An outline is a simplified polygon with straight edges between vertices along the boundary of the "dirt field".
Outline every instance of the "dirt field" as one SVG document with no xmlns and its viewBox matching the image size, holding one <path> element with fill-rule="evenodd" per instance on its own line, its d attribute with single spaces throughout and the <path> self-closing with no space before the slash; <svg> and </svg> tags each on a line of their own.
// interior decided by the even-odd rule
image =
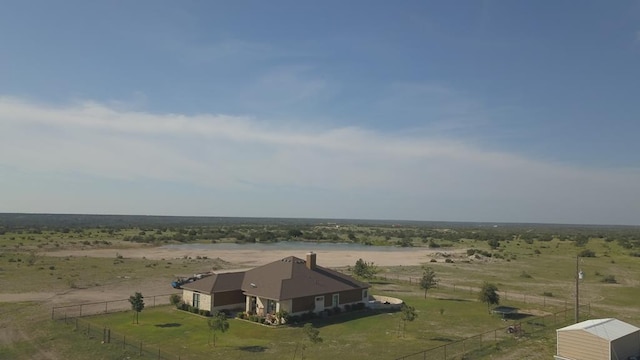
<svg viewBox="0 0 640 360">
<path fill-rule="evenodd" d="M 125 258 L 168 259 L 181 259 L 185 257 L 198 257 L 219 258 L 232 264 L 236 267 L 256 267 L 289 256 L 305 257 L 305 253 L 298 250 L 207 250 L 194 251 L 160 248 L 138 247 L 140 248 L 108 249 L 67 250 L 43 253 L 40 255 L 64 257 L 68 256 L 113 258 L 117 253 Z M 129 281 L 84 289 L 69 289 L 59 293 L 47 292 L 7 293 L 0 293 L 0 302 L 10 302 L 33 301 L 45 303 L 52 305 L 73 304 L 124 299 L 129 297 L 133 291 L 140 291 L 146 295 L 157 295 L 170 293 L 174 291 L 169 285 L 171 279 L 149 279 L 142 283 L 133 283 Z M 428 262 L 432 257 L 436 257 L 438 252 L 433 250 L 420 248 L 407 251 L 370 250 L 359 252 L 336 250 L 316 251 L 319 265 L 327 267 L 339 267 L 352 266 L 360 258 L 381 266 L 408 265 L 418 265 Z"/>
<path fill-rule="evenodd" d="M 249 267 L 259 266 L 289 256 L 305 257 L 305 253 L 298 250 L 284 250 L 270 249 L 254 250 L 250 249 L 244 250 L 179 250 L 156 247 L 152 248 L 147 247 L 143 248 L 107 249 L 67 250 L 43 253 L 47 256 L 60 256 L 113 257 L 117 253 L 126 258 L 166 259 L 203 256 L 210 258 L 219 258 L 231 263 Z M 327 250 L 314 251 L 317 255 L 319 265 L 327 267 L 339 267 L 353 265 L 360 258 L 368 262 L 373 262 L 377 265 L 384 266 L 407 265 L 418 265 L 429 261 L 432 256 L 441 251 L 437 251 L 425 248 L 413 248 L 406 251 L 369 250 L 365 251 Z"/>
</svg>

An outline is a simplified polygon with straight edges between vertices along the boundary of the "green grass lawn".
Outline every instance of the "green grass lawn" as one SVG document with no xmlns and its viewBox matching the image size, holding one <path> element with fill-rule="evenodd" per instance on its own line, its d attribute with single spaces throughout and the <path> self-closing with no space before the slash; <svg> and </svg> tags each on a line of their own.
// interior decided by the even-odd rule
<svg viewBox="0 0 640 360">
<path fill-rule="evenodd" d="M 488 314 L 486 305 L 474 300 L 475 294 L 438 292 L 445 298 L 428 297 L 424 299 L 416 295 L 401 295 L 405 301 L 416 308 L 419 316 L 415 321 L 407 324 L 403 333 L 400 313 L 372 312 L 349 313 L 313 321 L 324 342 L 309 346 L 304 358 L 312 359 L 343 358 L 391 359 L 438 346 L 505 326 L 499 317 Z M 248 357 L 263 359 L 293 358 L 295 352 L 299 354 L 304 337 L 300 327 L 273 328 L 230 318 L 230 328 L 226 333 L 217 335 L 217 347 L 211 346 L 211 333 L 204 318 L 169 307 L 147 309 L 140 314 L 140 324 L 132 324 L 133 312 L 128 312 L 97 316 L 90 319 L 94 326 L 111 328 L 113 342 L 121 341 L 122 336 L 141 341 L 147 346 L 160 347 L 161 351 L 179 353 L 187 358 L 198 358 L 211 355 L 228 359 L 242 359 Z"/>
</svg>

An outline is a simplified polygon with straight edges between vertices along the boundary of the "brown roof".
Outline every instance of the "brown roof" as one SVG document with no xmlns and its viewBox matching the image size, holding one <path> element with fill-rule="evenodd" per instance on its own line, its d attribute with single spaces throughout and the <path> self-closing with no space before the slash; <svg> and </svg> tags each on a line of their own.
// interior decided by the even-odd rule
<svg viewBox="0 0 640 360">
<path fill-rule="evenodd" d="M 245 273 L 246 272 L 228 272 L 226 273 L 219 273 L 211 275 L 187 284 L 182 285 L 182 289 L 192 290 L 197 292 L 210 294 L 216 292 L 222 292 L 236 290 L 240 290 Z"/>
<path fill-rule="evenodd" d="M 276 300 L 282 300 L 352 290 L 370 288 L 369 284 L 358 281 L 351 277 L 329 269 L 316 265 L 313 270 L 307 268 L 305 260 L 291 256 L 247 271 L 242 282 L 242 290 L 248 295 L 260 296 Z"/>
</svg>

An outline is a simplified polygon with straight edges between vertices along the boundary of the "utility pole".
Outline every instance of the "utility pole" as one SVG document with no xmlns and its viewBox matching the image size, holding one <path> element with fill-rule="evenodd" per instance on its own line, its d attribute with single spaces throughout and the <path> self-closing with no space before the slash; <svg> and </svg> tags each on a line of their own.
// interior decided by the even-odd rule
<svg viewBox="0 0 640 360">
<path fill-rule="evenodd" d="M 575 282 L 575 323 L 579 323 L 579 269 L 579 255 L 577 255 L 576 258 Z"/>
</svg>

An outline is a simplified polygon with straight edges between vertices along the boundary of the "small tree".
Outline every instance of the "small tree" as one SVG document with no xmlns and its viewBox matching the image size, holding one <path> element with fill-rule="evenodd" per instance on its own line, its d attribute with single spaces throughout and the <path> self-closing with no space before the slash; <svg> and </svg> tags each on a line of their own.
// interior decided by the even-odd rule
<svg viewBox="0 0 640 360">
<path fill-rule="evenodd" d="M 323 340 L 319 334 L 319 330 L 313 327 L 313 324 L 307 322 L 303 327 L 303 333 L 305 336 L 302 342 L 301 351 L 301 359 L 304 360 L 304 352 L 307 347 L 307 340 L 311 344 L 315 344 L 323 342 Z M 294 360 L 296 354 L 294 352 Z"/>
<path fill-rule="evenodd" d="M 372 278 L 378 271 L 377 267 L 375 266 L 373 262 L 369 263 L 360 258 L 356 262 L 353 271 L 355 275 L 364 278 Z"/>
<path fill-rule="evenodd" d="M 436 287 L 438 283 L 438 278 L 437 280 L 436 275 L 432 268 L 428 267 L 427 266 L 424 270 L 423 275 L 420 282 L 420 288 L 425 290 L 424 291 L 424 297 L 426 300 L 427 291 L 432 288 Z"/>
<path fill-rule="evenodd" d="M 175 306 L 178 307 L 179 307 L 181 302 L 182 302 L 180 295 L 176 294 L 172 294 L 170 297 L 170 304 Z"/>
<path fill-rule="evenodd" d="M 490 309 L 491 305 L 499 305 L 500 299 L 496 285 L 485 281 L 483 284 L 479 294 L 479 300 L 487 304 L 488 310 L 490 314 Z"/>
<path fill-rule="evenodd" d="M 135 292 L 135 294 L 131 296 L 130 295 L 129 301 L 131 304 L 132 310 L 134 310 L 135 311 L 134 316 L 134 320 L 137 325 L 138 323 L 139 313 L 143 310 L 145 306 L 144 302 L 143 298 L 144 299 L 143 295 L 139 292 Z"/>
<path fill-rule="evenodd" d="M 413 306 L 410 306 L 406 304 L 406 303 L 402 305 L 401 310 L 402 332 L 403 338 L 406 326 L 406 322 L 411 322 L 415 320 L 418 316 L 417 312 Z"/>
<path fill-rule="evenodd" d="M 227 319 L 226 314 L 222 312 L 216 312 L 212 318 L 208 319 L 208 328 L 212 331 L 213 335 L 213 346 L 216 347 L 216 332 L 219 331 L 223 333 L 229 329 L 229 323 Z"/>
</svg>

